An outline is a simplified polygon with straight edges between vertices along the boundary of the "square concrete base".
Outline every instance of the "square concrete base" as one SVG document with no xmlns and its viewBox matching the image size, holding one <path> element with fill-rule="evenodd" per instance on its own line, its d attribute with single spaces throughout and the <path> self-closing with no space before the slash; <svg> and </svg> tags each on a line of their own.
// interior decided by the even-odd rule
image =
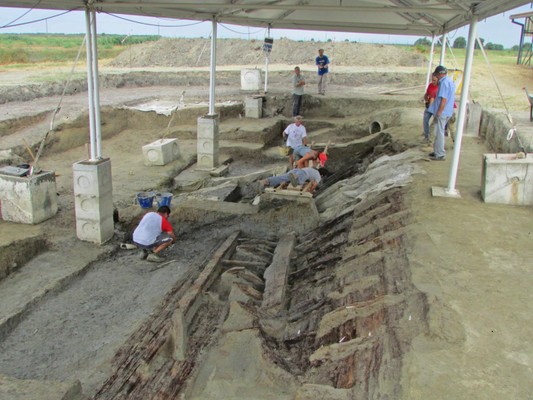
<svg viewBox="0 0 533 400">
<path fill-rule="evenodd" d="M 144 165 L 149 166 L 160 166 L 165 165 L 173 161 L 179 157 L 179 148 L 178 143 L 176 138 L 170 138 L 166 139 L 160 139 L 142 147 L 142 150 L 144 158 Z"/>
<path fill-rule="evenodd" d="M 57 194 L 55 176 L 55 172 L 51 171 L 29 176 L 21 176 L 0 175 L 0 216 L 3 220 L 29 224 L 37 224 L 50 218 L 56 214 L 58 209 L 57 202 Z"/>
<path fill-rule="evenodd" d="M 248 118 L 255 118 L 257 119 L 262 118 L 262 98 L 259 98 L 249 97 L 245 99 L 245 116 Z"/>
<path fill-rule="evenodd" d="M 533 205 L 533 154 L 528 154 L 518 153 L 521 155 L 513 154 L 484 154 L 483 159 L 482 171 L 481 194 L 484 201 L 488 203 L 495 203 L 517 205 Z"/>
<path fill-rule="evenodd" d="M 76 231 L 78 239 L 98 244 L 103 244 L 112 238 L 114 233 L 114 225 L 113 216 L 99 220 L 93 219 L 76 218 Z"/>
<path fill-rule="evenodd" d="M 460 192 L 457 189 L 453 192 L 448 191 L 448 188 L 438 187 L 432 187 L 432 196 L 435 197 L 442 197 L 457 198 L 461 198 Z"/>
</svg>

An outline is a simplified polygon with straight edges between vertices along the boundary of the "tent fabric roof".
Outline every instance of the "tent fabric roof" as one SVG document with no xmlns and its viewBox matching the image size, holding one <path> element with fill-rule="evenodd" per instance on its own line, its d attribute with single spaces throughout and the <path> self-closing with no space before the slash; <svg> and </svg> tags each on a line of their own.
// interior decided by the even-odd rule
<svg viewBox="0 0 533 400">
<path fill-rule="evenodd" d="M 474 14 L 480 20 L 529 3 L 523 0 L 337 0 L 212 0 L 208 1 L 186 0 L 43 0 L 37 1 L 33 0 L 0 0 L 0 7 L 16 7 L 61 10 L 84 9 L 87 2 L 99 12 L 143 16 L 149 16 L 193 20 L 212 20 L 214 16 L 218 22 L 245 26 L 308 30 L 368 33 L 378 33 L 425 36 L 439 35 L 469 24 L 471 18 Z"/>
</svg>

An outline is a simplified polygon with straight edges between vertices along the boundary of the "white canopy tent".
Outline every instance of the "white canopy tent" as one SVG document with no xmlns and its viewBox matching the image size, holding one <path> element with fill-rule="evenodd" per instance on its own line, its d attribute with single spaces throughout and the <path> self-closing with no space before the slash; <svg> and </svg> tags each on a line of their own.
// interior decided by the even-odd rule
<svg viewBox="0 0 533 400">
<path fill-rule="evenodd" d="M 377 0 L 373 1 L 357 0 L 212 0 L 208 1 L 184 0 L 38 0 L 0 0 L 0 7 L 12 7 L 67 10 L 84 10 L 92 16 L 87 25 L 87 36 L 96 35 L 95 19 L 96 13 L 110 13 L 194 20 L 209 20 L 213 22 L 213 29 L 211 55 L 210 114 L 214 114 L 214 89 L 216 49 L 216 26 L 218 22 L 245 26 L 264 27 L 270 29 L 287 29 L 429 36 L 433 38 L 470 24 L 470 31 L 464 71 L 464 80 L 458 116 L 456 139 L 449 183 L 446 193 L 456 195 L 455 184 L 465 117 L 477 21 L 531 3 L 524 0 Z M 93 119 L 97 119 L 99 105 L 94 90 L 99 85 L 89 81 L 90 100 L 95 108 Z M 88 66 L 88 73 L 96 73 L 91 79 L 97 80 L 97 66 Z M 99 134 L 94 134 L 95 143 L 100 143 Z M 91 148 L 99 149 L 99 145 L 91 144 Z"/>
<path fill-rule="evenodd" d="M 307 30 L 414 35 L 423 36 L 440 35 L 468 24 L 474 16 L 480 20 L 529 3 L 523 0 L 373 0 L 215 0 L 204 1 L 194 0 L 55 0 L 0 0 L 0 6 L 47 9 L 68 10 L 74 9 L 83 10 L 87 5 L 99 12 L 195 20 L 210 20 L 214 18 L 219 22 L 247 26 Z"/>
</svg>

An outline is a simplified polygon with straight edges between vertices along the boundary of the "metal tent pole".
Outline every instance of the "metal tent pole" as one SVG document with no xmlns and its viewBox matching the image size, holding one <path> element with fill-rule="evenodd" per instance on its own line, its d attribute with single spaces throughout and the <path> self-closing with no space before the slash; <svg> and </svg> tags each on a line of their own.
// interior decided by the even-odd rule
<svg viewBox="0 0 533 400">
<path fill-rule="evenodd" d="M 87 39 L 86 48 L 86 54 L 87 58 L 86 62 L 87 66 L 88 95 L 89 105 L 88 103 L 89 113 L 89 121 L 90 143 L 90 160 L 96 160 L 96 142 L 95 123 L 94 100 L 94 85 L 93 80 L 92 57 L 92 40 L 93 42 L 90 18 L 91 14 L 88 6 L 85 10 Z"/>
<path fill-rule="evenodd" d="M 213 17 L 212 24 L 211 52 L 210 64 L 210 77 L 209 100 L 209 111 L 208 115 L 215 115 L 215 90 L 216 58 L 216 50 L 217 28 L 217 22 L 215 17 Z"/>
<path fill-rule="evenodd" d="M 469 33 L 464 70 L 463 84 L 462 87 L 460 103 L 458 112 L 456 137 L 454 144 L 454 150 L 448 186 L 445 191 L 448 195 L 457 196 L 458 192 L 455 188 L 457 176 L 464 126 L 470 81 L 471 76 L 474 51 L 476 39 L 477 17 L 473 16 L 470 24 Z"/>
<path fill-rule="evenodd" d="M 269 57 L 269 53 L 267 52 L 265 52 L 265 77 L 264 92 L 267 93 L 268 89 L 268 77 Z M 268 25 L 267 30 L 267 37 L 270 37 L 270 25 Z"/>
<path fill-rule="evenodd" d="M 430 56 L 428 64 L 428 69 L 426 78 L 426 82 L 424 88 L 424 92 L 428 86 L 431 79 L 432 69 L 433 55 L 434 49 L 435 35 L 432 35 L 431 48 L 430 52 Z"/>
<path fill-rule="evenodd" d="M 99 84 L 98 58 L 97 43 L 96 17 L 96 13 L 93 9 L 91 12 L 91 31 L 93 38 L 91 42 L 92 62 L 94 97 L 94 106 L 95 128 L 96 150 L 96 157 L 101 160 L 102 156 L 101 124 L 100 107 Z"/>
<path fill-rule="evenodd" d="M 447 39 L 447 35 L 445 32 L 442 36 L 441 43 L 441 49 L 439 65 L 444 65 L 445 60 L 446 46 Z"/>
</svg>

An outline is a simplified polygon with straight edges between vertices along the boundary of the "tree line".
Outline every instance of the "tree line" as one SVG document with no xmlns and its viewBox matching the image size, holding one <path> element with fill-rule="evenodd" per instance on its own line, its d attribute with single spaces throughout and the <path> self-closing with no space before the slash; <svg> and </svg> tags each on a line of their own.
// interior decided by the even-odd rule
<svg viewBox="0 0 533 400">
<path fill-rule="evenodd" d="M 485 43 L 485 39 L 480 38 L 483 48 L 487 50 L 505 50 L 504 46 L 500 44 L 496 44 L 491 42 Z M 455 39 L 452 46 L 453 48 L 460 49 L 466 48 L 467 41 L 464 37 L 460 36 Z M 414 46 L 422 46 L 424 47 L 431 46 L 431 41 L 426 38 L 420 38 L 415 42 Z M 532 47 L 531 43 L 525 43 L 522 47 L 529 49 Z M 511 50 L 518 51 L 520 47 L 519 45 L 516 45 L 511 48 Z M 475 47 L 477 49 L 479 49 L 479 45 L 476 40 Z"/>
</svg>

